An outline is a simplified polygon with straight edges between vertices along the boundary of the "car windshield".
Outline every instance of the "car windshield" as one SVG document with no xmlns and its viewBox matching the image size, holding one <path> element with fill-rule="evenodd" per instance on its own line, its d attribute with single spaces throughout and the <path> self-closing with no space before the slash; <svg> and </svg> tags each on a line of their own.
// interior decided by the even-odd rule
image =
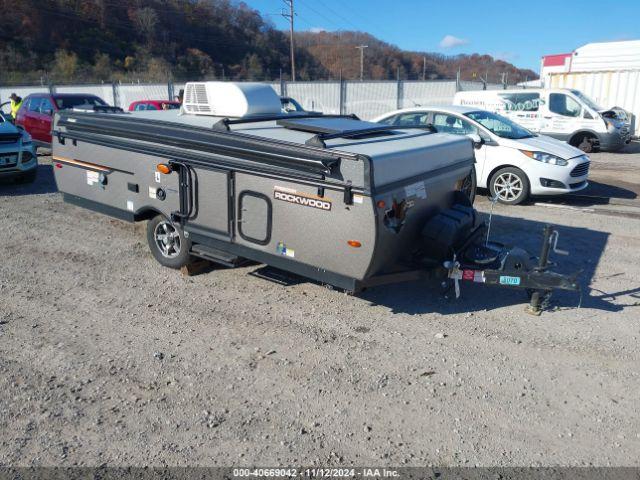
<svg viewBox="0 0 640 480">
<path fill-rule="evenodd" d="M 178 103 L 162 103 L 162 109 L 165 110 L 179 109 L 180 108 L 180 104 Z"/>
<path fill-rule="evenodd" d="M 585 104 L 590 108 L 596 112 L 598 112 L 604 110 L 604 109 L 587 96 L 585 95 L 581 92 L 577 90 L 571 90 L 571 93 L 577 97 Z"/>
<path fill-rule="evenodd" d="M 536 136 L 531 132 L 508 119 L 502 116 L 486 111 L 475 111 L 464 114 L 469 118 L 477 122 L 499 137 L 509 139 L 517 139 L 530 138 Z"/>
<path fill-rule="evenodd" d="M 98 97 L 94 96 L 71 96 L 69 97 L 59 97 L 55 98 L 55 102 L 57 106 L 60 110 L 70 109 L 81 106 L 105 106 L 107 105 L 103 100 Z"/>
<path fill-rule="evenodd" d="M 284 97 L 286 98 L 281 98 L 282 109 L 288 112 L 304 111 L 304 108 L 295 100 L 291 98 L 288 98 Z"/>
</svg>

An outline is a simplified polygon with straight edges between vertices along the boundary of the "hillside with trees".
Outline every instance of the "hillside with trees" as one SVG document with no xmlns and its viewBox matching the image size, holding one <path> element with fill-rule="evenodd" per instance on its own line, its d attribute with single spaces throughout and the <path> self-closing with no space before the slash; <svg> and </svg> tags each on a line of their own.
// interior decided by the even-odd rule
<svg viewBox="0 0 640 480">
<path fill-rule="evenodd" d="M 290 68 L 288 36 L 246 4 L 223 0 L 0 0 L 0 83 L 54 83 L 101 81 L 158 81 L 196 79 L 248 79 L 259 80 L 287 78 Z M 535 72 L 522 70 L 486 55 L 457 56 L 453 57 L 405 51 L 360 32 L 297 32 L 296 67 L 298 79 L 359 79 L 360 59 L 355 45 L 366 41 L 365 78 L 382 79 L 397 78 L 422 78 L 424 65 L 426 78 L 454 78 L 459 68 L 463 79 L 479 78 L 489 73 L 489 81 L 497 81 L 502 72 L 509 72 L 509 83 L 535 77 Z"/>
<path fill-rule="evenodd" d="M 341 76 L 347 79 L 360 79 L 360 51 L 354 47 L 365 44 L 363 68 L 365 79 L 444 79 L 456 78 L 458 71 L 462 80 L 477 80 L 484 79 L 489 82 L 500 83 L 504 77 L 510 84 L 537 78 L 537 74 L 531 70 L 520 69 L 507 62 L 496 59 L 489 55 L 461 55 L 449 56 L 433 53 L 403 51 L 397 47 L 384 42 L 366 33 L 342 31 L 344 32 L 300 32 L 296 34 L 297 45 L 311 54 L 314 59 L 335 78 Z"/>
</svg>

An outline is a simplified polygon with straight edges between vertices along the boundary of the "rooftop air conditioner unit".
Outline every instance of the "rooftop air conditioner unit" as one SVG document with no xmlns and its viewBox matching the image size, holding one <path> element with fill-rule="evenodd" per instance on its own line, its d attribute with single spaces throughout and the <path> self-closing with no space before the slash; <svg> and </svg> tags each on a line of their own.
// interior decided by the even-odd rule
<svg viewBox="0 0 640 480">
<path fill-rule="evenodd" d="M 211 82 L 190 82 L 186 84 L 183 102 L 183 110 L 187 113 L 197 115 L 206 115 L 224 117 L 243 117 L 259 115 L 273 115 L 282 113 L 280 98 L 269 85 L 258 83 Z"/>
</svg>

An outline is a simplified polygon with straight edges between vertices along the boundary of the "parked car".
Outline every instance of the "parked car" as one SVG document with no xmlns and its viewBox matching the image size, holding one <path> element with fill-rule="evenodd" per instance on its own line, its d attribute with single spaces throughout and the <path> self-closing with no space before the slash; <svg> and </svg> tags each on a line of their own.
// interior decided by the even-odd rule
<svg viewBox="0 0 640 480">
<path fill-rule="evenodd" d="M 51 147 L 51 139 L 52 117 L 54 113 L 63 110 L 78 108 L 108 107 L 107 103 L 97 96 L 88 94 L 59 94 L 38 93 L 28 95 L 24 100 L 15 120 L 16 125 L 23 127 L 33 138 L 33 142 L 36 146 L 47 147 Z"/>
<path fill-rule="evenodd" d="M 136 101 L 131 103 L 128 109 L 130 111 L 162 110 L 180 109 L 181 103 L 177 101 L 159 100 L 142 100 L 140 101 Z"/>
<path fill-rule="evenodd" d="M 476 145 L 476 187 L 488 188 L 492 196 L 502 203 L 515 205 L 524 201 L 531 195 L 554 195 L 579 191 L 587 187 L 587 182 L 590 159 L 584 152 L 562 141 L 533 133 L 504 117 L 491 112 L 471 107 L 455 106 L 409 108 L 388 113 L 373 120 L 388 125 L 406 126 L 431 125 L 440 133 L 469 136 Z"/>
<path fill-rule="evenodd" d="M 491 111 L 507 117 L 529 130 L 565 141 L 587 153 L 600 150 L 613 151 L 622 149 L 631 139 L 630 123 L 625 115 L 621 116 L 615 109 L 604 109 L 578 90 L 562 89 L 525 89 L 521 90 L 463 91 L 455 94 L 453 104 Z"/>
<path fill-rule="evenodd" d="M 316 115 L 321 113 L 321 112 L 306 110 L 302 106 L 298 101 L 290 97 L 280 97 L 281 104 L 283 113 L 289 113 L 300 114 L 312 114 Z"/>
<path fill-rule="evenodd" d="M 11 114 L 11 102 L 7 101 L 0 104 L 0 113 L 3 117 L 4 121 L 8 121 L 12 123 L 14 123 L 15 120 Z"/>
<path fill-rule="evenodd" d="M 0 179 L 14 179 L 25 183 L 29 183 L 34 181 L 36 177 L 37 167 L 37 159 L 35 149 L 30 135 L 23 128 L 16 126 L 6 117 L 4 113 L 0 113 Z"/>
</svg>

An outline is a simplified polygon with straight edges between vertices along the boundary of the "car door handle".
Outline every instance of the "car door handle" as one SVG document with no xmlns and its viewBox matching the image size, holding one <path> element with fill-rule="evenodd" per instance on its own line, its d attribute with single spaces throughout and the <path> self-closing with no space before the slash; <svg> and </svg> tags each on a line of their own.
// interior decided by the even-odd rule
<svg viewBox="0 0 640 480">
<path fill-rule="evenodd" d="M 551 119 L 554 117 L 550 116 L 544 116 L 545 119 Z"/>
</svg>

